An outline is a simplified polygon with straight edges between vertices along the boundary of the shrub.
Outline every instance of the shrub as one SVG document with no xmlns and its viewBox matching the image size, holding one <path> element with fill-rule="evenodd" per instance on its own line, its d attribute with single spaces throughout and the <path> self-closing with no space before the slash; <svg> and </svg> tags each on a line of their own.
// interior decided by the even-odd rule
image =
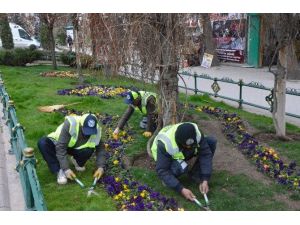
<svg viewBox="0 0 300 225">
<path fill-rule="evenodd" d="M 92 65 L 94 61 L 92 56 L 88 55 L 81 55 L 81 62 L 82 68 L 90 68 Z"/>
<path fill-rule="evenodd" d="M 76 53 L 74 52 L 72 52 L 68 51 L 70 52 L 65 52 L 61 53 L 60 58 L 63 63 L 72 67 L 76 67 Z M 90 68 L 92 65 L 94 61 L 92 56 L 88 55 L 84 54 L 86 55 L 81 55 L 81 64 L 82 68 Z"/>
<path fill-rule="evenodd" d="M 24 66 L 28 63 L 32 63 L 33 61 L 38 59 L 41 57 L 41 53 L 39 51 L 35 50 L 27 49 L 17 48 L 13 50 L 1 50 L 0 53 L 0 63 L 1 65 L 16 66 Z"/>
<path fill-rule="evenodd" d="M 1 50 L 0 53 L 0 64 L 5 65 L 9 65 L 9 66 L 13 65 L 14 57 L 13 50 Z"/>
<path fill-rule="evenodd" d="M 40 60 L 41 59 L 43 54 L 42 55 L 42 51 L 38 50 L 30 50 L 32 51 L 28 51 L 28 62 L 31 63 L 36 60 Z"/>
<path fill-rule="evenodd" d="M 76 56 L 75 52 L 72 52 L 68 51 L 70 52 L 65 52 L 61 53 L 60 58 L 62 62 L 63 63 L 67 65 L 69 65 L 73 67 L 76 66 Z"/>
</svg>

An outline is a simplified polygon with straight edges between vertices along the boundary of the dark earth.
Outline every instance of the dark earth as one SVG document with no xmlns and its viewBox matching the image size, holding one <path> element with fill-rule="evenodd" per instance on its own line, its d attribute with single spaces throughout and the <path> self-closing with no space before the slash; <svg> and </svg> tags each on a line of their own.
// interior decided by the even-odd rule
<svg viewBox="0 0 300 225">
<path fill-rule="evenodd" d="M 214 136 L 218 139 L 217 149 L 214 156 L 213 163 L 213 169 L 216 171 L 226 171 L 234 175 L 243 174 L 247 176 L 251 179 L 253 179 L 266 185 L 271 185 L 275 181 L 258 171 L 256 169 L 255 165 L 251 164 L 249 160 L 236 148 L 225 137 L 222 131 L 222 126 L 221 121 L 216 120 L 212 118 L 203 120 L 196 115 L 187 115 L 185 121 L 196 121 L 198 125 L 205 134 Z M 130 163 L 133 167 L 147 168 L 151 170 L 155 170 L 154 160 L 148 156 L 146 152 L 133 158 Z M 255 136 L 258 140 L 260 144 L 265 144 L 272 140 L 276 140 L 275 134 L 266 133 L 257 133 L 257 130 L 249 126 L 249 124 L 245 123 L 246 129 L 250 134 L 256 134 Z M 288 195 L 278 194 L 274 197 L 278 200 L 283 202 L 287 205 L 289 210 L 300 210 L 300 205 L 299 201 L 294 201 L 289 199 Z M 288 136 L 294 140 L 300 140 L 300 135 L 291 134 Z M 280 157 L 285 161 L 289 162 L 291 160 L 288 160 L 283 157 Z"/>
</svg>

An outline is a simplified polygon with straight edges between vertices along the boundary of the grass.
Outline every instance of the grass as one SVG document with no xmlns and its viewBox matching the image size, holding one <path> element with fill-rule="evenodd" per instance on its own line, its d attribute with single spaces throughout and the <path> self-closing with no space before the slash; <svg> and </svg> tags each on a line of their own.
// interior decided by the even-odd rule
<svg viewBox="0 0 300 225">
<path fill-rule="evenodd" d="M 210 182 L 210 187 L 213 191 L 209 192 L 209 199 L 211 204 L 210 208 L 213 210 L 240 211 L 249 210 L 255 211 L 256 210 L 286 210 L 284 203 L 278 201 L 273 198 L 277 191 L 275 187 L 269 187 L 261 183 L 252 180 L 248 177 L 244 175 L 232 175 L 225 171 L 219 171 L 214 173 Z M 163 186 L 161 182 L 156 176 L 155 172 L 139 168 L 134 168 L 133 173 L 135 178 L 150 185 L 152 187 L 164 194 L 173 197 L 182 204 L 185 209 L 192 210 L 197 210 L 199 209 L 197 205 L 191 202 L 184 200 L 184 198 L 176 192 Z M 198 186 L 190 183 L 186 176 L 180 179 L 184 186 L 190 189 L 197 197 L 203 204 L 204 200 L 198 190 Z"/>
<path fill-rule="evenodd" d="M 273 141 L 269 143 L 270 145 L 271 146 L 277 150 L 280 154 L 286 156 L 288 159 L 293 160 L 294 160 L 299 163 L 300 161 L 300 156 L 299 152 L 300 146 L 300 141 L 289 141 L 288 143 L 279 141 Z"/>
<path fill-rule="evenodd" d="M 60 96 L 56 94 L 58 89 L 73 88 L 76 80 L 69 78 L 49 78 L 38 76 L 42 72 L 52 70 L 51 66 L 21 67 L 10 67 L 0 66 L 7 91 L 15 103 L 19 122 L 26 127 L 25 137 L 28 145 L 37 149 L 36 144 L 39 138 L 55 130 L 58 125 L 63 121 L 63 116 L 57 113 L 42 113 L 37 110 L 38 106 L 81 102 L 71 107 L 77 110 L 104 113 L 121 116 L 127 107 L 123 102 L 122 98 L 117 97 L 113 99 L 106 100 L 95 97 Z M 287 191 L 275 184 L 267 186 L 243 175 L 233 175 L 223 171 L 215 171 L 211 180 L 209 197 L 211 201 L 213 210 L 283 210 L 287 209 L 284 203 L 277 201 L 274 196 L 279 193 L 287 195 Z M 56 177 L 50 173 L 38 150 L 34 152 L 39 162 L 37 170 L 43 193 L 49 210 L 115 210 L 115 202 L 101 188 L 97 187 L 97 192 L 101 195 L 86 199 L 87 189 L 81 189 L 75 182 L 70 182 L 65 186 L 57 186 Z M 194 104 L 219 106 L 232 112 L 236 112 L 258 130 L 265 132 L 273 130 L 272 122 L 270 118 L 249 113 L 229 106 L 223 103 L 213 101 L 206 96 L 191 96 L 188 101 Z M 162 186 L 154 171 L 150 171 L 146 168 L 134 168 L 130 169 L 136 179 L 147 184 L 166 195 L 175 197 L 186 210 L 198 210 L 197 206 L 187 201 L 172 190 Z M 136 86 L 142 89 L 155 90 L 154 85 L 147 85 L 131 79 L 114 77 L 110 79 L 97 74 L 85 77 L 86 83 L 111 85 Z M 129 157 L 139 153 L 145 152 L 147 139 L 141 135 L 143 131 L 139 129 L 140 115 L 135 112 L 128 124 L 136 133 L 134 142 L 128 145 L 126 153 Z M 299 159 L 299 142 L 286 146 L 281 141 L 274 144 L 285 150 L 281 153 L 290 159 Z M 91 185 L 93 180 L 92 175 L 94 167 L 94 161 L 90 160 L 87 165 L 87 171 L 78 174 L 78 178 L 82 180 L 86 185 Z M 186 186 L 191 188 L 195 193 L 199 193 L 196 185 L 189 182 L 184 176 L 182 181 Z M 287 132 L 300 132 L 300 128 L 288 124 Z M 210 118 L 202 112 L 199 118 L 206 119 Z M 294 194 L 291 198 L 297 200 L 300 195 Z M 184 101 L 184 95 L 180 94 L 180 99 Z M 60 70 L 68 70 L 68 68 L 60 68 Z M 203 200 L 199 194 L 198 199 Z"/>
<path fill-rule="evenodd" d="M 200 106 L 205 105 L 210 105 L 215 107 L 219 107 L 226 110 L 231 113 L 237 113 L 243 120 L 248 122 L 251 126 L 258 130 L 259 133 L 275 133 L 275 127 L 274 129 L 272 118 L 262 115 L 247 112 L 243 110 L 235 108 L 226 104 L 223 102 L 216 102 L 211 99 L 206 95 L 201 96 L 197 95 L 192 95 L 189 99 L 192 103 Z M 300 155 L 298 151 L 300 148 L 300 142 L 298 141 L 286 142 L 278 140 L 273 142 L 268 143 L 277 150 L 278 148 L 279 153 L 284 156 L 291 160 L 295 160 L 300 162 Z M 294 125 L 287 123 L 286 128 L 287 133 L 300 134 L 300 128 Z M 199 115 L 204 119 L 208 119 L 209 117 L 207 114 L 201 113 Z M 182 101 L 184 96 L 181 96 Z M 188 113 L 193 113 L 192 111 Z"/>
</svg>

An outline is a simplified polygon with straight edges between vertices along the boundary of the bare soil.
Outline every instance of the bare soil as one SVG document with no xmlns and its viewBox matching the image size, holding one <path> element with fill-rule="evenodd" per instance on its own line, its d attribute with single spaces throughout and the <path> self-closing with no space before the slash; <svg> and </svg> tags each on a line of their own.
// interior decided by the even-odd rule
<svg viewBox="0 0 300 225">
<path fill-rule="evenodd" d="M 196 115 L 186 115 L 186 121 L 195 121 L 201 129 L 206 135 L 210 135 L 216 137 L 218 141 L 216 150 L 213 161 L 213 169 L 216 171 L 226 171 L 232 174 L 244 174 L 250 178 L 267 185 L 274 183 L 274 180 L 266 176 L 257 170 L 255 166 L 236 148 L 225 137 L 222 131 L 222 126 L 221 121 L 215 120 L 202 120 Z M 155 168 L 154 160 L 149 157 L 146 152 L 131 160 L 130 165 L 135 167 L 146 168 L 150 170 L 154 170 Z M 250 133 L 257 133 L 256 137 L 259 141 L 260 144 L 265 143 L 265 141 L 269 141 L 276 138 L 274 134 L 265 134 L 261 133 L 259 134 L 255 128 L 250 127 L 250 125 L 246 123 L 247 131 Z M 278 194 L 275 197 L 276 200 L 284 202 L 288 207 L 289 210 L 299 210 L 299 201 L 294 201 L 289 199 L 288 195 Z M 300 135 L 292 135 L 293 139 L 299 138 L 300 141 Z"/>
</svg>

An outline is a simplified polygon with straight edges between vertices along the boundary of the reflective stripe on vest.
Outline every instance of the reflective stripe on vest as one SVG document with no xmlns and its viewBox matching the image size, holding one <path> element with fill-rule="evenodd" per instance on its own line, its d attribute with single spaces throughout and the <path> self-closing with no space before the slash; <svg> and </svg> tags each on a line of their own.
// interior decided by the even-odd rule
<svg viewBox="0 0 300 225">
<path fill-rule="evenodd" d="M 173 159 L 180 160 L 184 160 L 184 156 L 182 152 L 180 152 L 175 138 L 175 133 L 178 127 L 179 126 L 184 123 L 178 123 L 180 124 L 171 125 L 164 127 L 158 134 L 154 140 L 152 147 L 151 146 L 152 155 L 155 161 L 157 160 L 157 147 L 158 141 L 162 141 L 165 146 L 165 150 L 171 155 Z M 194 123 L 190 123 L 195 127 L 196 133 L 196 139 L 197 143 L 199 143 L 201 139 L 201 134 L 196 124 Z"/>
<path fill-rule="evenodd" d="M 95 135 L 91 135 L 88 141 L 84 144 L 80 146 L 75 148 L 76 149 L 90 148 L 94 148 L 98 145 L 99 145 L 101 137 L 101 128 L 98 124 L 97 126 L 97 134 Z"/>
<path fill-rule="evenodd" d="M 79 133 L 80 121 L 81 116 L 68 116 L 64 118 L 67 119 L 70 125 L 69 129 L 69 133 L 71 137 L 69 143 L 68 142 L 68 147 L 70 148 L 74 147 L 77 141 Z M 90 148 L 94 148 L 98 145 L 99 145 L 101 137 L 101 128 L 98 124 L 97 127 L 97 134 L 93 135 L 91 135 L 86 143 L 82 145 L 75 148 L 76 149 Z M 56 131 L 49 134 L 48 137 L 49 137 L 57 141 L 58 141 L 60 134 L 62 130 L 63 124 L 61 124 L 56 130 Z"/>
<path fill-rule="evenodd" d="M 156 93 L 151 92 L 139 91 L 139 92 L 141 96 L 141 110 L 140 110 L 145 116 L 147 113 L 147 108 L 146 110 L 147 101 L 150 96 L 153 96 L 155 99 L 156 101 Z"/>
<path fill-rule="evenodd" d="M 71 138 L 68 144 L 68 147 L 71 148 L 76 144 L 78 138 L 79 130 L 79 122 L 80 118 L 78 116 L 74 117 L 76 116 L 67 116 L 66 118 L 69 122 L 70 126 L 69 128 L 69 132 L 71 136 Z"/>
</svg>

